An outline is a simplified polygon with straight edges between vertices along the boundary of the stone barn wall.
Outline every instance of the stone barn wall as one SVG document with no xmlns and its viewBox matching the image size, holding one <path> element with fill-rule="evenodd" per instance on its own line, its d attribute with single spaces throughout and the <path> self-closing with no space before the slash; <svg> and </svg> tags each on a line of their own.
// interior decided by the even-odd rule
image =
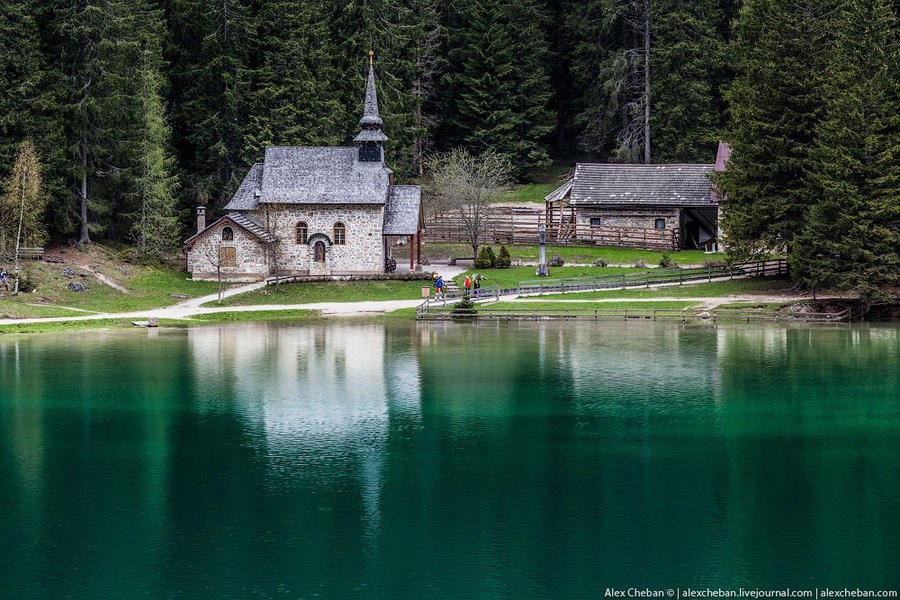
<svg viewBox="0 0 900 600">
<path fill-rule="evenodd" d="M 679 209 L 675 208 L 652 207 L 644 208 L 604 208 L 576 207 L 576 218 L 579 230 L 588 230 L 591 226 L 591 218 L 601 218 L 600 227 L 621 227 L 639 229 L 654 229 L 656 219 L 662 218 L 666 220 L 665 229 L 671 231 L 676 230 L 680 227 L 679 216 Z"/>
</svg>

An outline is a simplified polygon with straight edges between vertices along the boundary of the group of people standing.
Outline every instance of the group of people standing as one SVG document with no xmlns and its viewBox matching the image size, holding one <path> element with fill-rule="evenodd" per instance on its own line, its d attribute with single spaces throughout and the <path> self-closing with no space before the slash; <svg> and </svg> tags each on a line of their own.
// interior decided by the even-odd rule
<svg viewBox="0 0 900 600">
<path fill-rule="evenodd" d="M 474 289 L 474 296 L 478 297 L 480 295 L 481 283 L 485 276 L 477 273 L 471 276 L 467 275 L 466 276 L 463 283 L 464 291 L 464 295 L 467 299 Z M 435 298 L 444 298 L 444 283 L 442 275 L 438 274 L 433 274 L 433 281 L 435 289 Z"/>
</svg>

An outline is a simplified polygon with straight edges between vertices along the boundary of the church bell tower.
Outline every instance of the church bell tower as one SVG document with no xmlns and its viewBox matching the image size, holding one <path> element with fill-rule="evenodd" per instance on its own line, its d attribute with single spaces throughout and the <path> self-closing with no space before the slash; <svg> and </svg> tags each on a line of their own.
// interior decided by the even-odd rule
<svg viewBox="0 0 900 600">
<path fill-rule="evenodd" d="M 359 146 L 359 152 L 358 157 L 360 162 L 375 163 L 383 163 L 383 144 L 389 139 L 382 131 L 383 122 L 379 115 L 378 105 L 375 85 L 374 68 L 373 62 L 374 52 L 369 50 L 369 66 L 363 115 L 359 122 L 362 129 L 354 140 Z"/>
</svg>

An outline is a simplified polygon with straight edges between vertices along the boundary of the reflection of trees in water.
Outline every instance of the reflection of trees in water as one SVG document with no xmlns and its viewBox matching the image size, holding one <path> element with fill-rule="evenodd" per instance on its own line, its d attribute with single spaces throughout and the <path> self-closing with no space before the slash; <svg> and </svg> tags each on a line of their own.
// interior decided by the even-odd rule
<svg viewBox="0 0 900 600">
<path fill-rule="evenodd" d="M 14 559 L 15 575 L 0 573 L 6 584 L 28 596 L 28 589 L 13 582 L 41 582 L 41 593 L 57 597 L 80 595 L 86 580 L 103 581 L 106 589 L 116 588 L 114 595 L 136 595 L 135 590 L 151 589 L 164 558 L 166 526 L 174 465 L 175 430 L 186 365 L 182 342 L 169 337 L 150 341 L 131 332 L 82 332 L 71 334 L 0 340 L 0 480 L 6 493 L 0 499 L 0 510 L 4 515 L 4 548 Z M 119 588 L 108 579 L 113 564 Z"/>
<path fill-rule="evenodd" d="M 0 411 L 0 480 L 14 483 L 0 500 L 7 516 L 4 534 L 22 576 L 34 579 L 45 568 L 56 572 L 59 597 L 83 580 L 107 576 L 111 564 L 132 589 L 190 590 L 202 573 L 226 574 L 203 582 L 212 595 L 238 597 L 247 581 L 265 586 L 290 572 L 294 590 L 311 591 L 310 581 L 329 581 L 333 597 L 348 597 L 359 582 L 403 581 L 410 597 L 481 596 L 514 580 L 509 573 L 528 573 L 518 595 L 550 588 L 557 597 L 580 597 L 599 583 L 629 585 L 652 577 L 676 583 L 693 574 L 708 584 L 794 582 L 817 572 L 848 581 L 891 581 L 900 523 L 895 515 L 900 446 L 897 402 L 900 330 L 895 327 L 809 328 L 620 324 L 408 324 L 337 322 L 319 326 L 247 325 L 199 328 L 151 339 L 83 333 L 60 342 L 0 340 L 0 377 L 5 382 Z M 74 548 L 87 538 L 102 540 L 87 565 L 54 548 Z M 61 522 L 82 524 L 70 533 L 49 526 Z"/>
<path fill-rule="evenodd" d="M 900 379 L 896 358 L 900 353 L 900 331 L 895 327 L 864 326 L 804 327 L 727 327 L 718 330 L 719 355 L 723 377 L 724 403 L 719 420 L 728 469 L 722 485 L 732 519 L 744 515 L 766 515 L 753 526 L 738 529 L 743 547 L 771 549 L 769 570 L 787 580 L 801 572 L 839 574 L 849 580 L 887 580 L 891 568 L 891 551 L 876 548 L 889 536 L 900 534 L 896 520 L 893 533 L 885 532 L 885 517 L 894 510 L 885 495 L 900 472 L 900 418 L 896 397 Z M 816 548 L 801 561 L 789 564 L 777 558 L 799 547 Z M 848 565 L 847 554 L 872 557 L 861 564 Z"/>
</svg>

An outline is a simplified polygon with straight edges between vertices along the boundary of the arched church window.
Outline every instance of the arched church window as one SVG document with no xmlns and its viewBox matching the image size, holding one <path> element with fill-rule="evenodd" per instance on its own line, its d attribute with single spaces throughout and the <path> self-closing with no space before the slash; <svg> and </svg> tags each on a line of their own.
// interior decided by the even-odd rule
<svg viewBox="0 0 900 600">
<path fill-rule="evenodd" d="M 346 228 L 344 224 L 340 222 L 334 223 L 333 232 L 333 245 L 346 245 Z"/>
<path fill-rule="evenodd" d="M 234 233 L 231 227 L 227 227 L 227 226 L 222 229 L 222 241 L 233 241 L 234 237 Z"/>
<path fill-rule="evenodd" d="M 308 234 L 309 230 L 307 222 L 298 222 L 296 226 L 296 244 L 306 244 L 308 241 Z"/>
</svg>

